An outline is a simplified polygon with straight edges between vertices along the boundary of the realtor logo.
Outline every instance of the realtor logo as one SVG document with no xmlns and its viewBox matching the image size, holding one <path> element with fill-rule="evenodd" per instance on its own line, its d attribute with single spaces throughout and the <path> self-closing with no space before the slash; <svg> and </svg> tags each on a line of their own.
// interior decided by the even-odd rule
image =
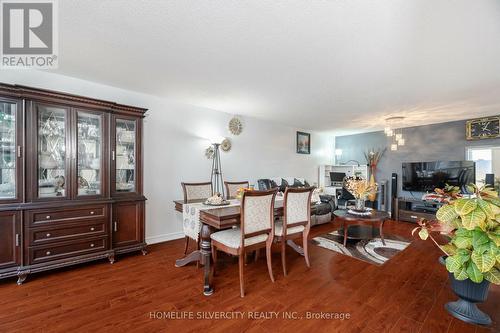
<svg viewBox="0 0 500 333">
<path fill-rule="evenodd" d="M 6 68 L 32 68 L 53 69 L 57 68 L 58 62 L 58 58 L 57 54 L 58 48 L 57 19 L 57 0 L 0 0 L 0 16 L 2 20 L 1 27 L 1 47 L 1 67 Z"/>
</svg>

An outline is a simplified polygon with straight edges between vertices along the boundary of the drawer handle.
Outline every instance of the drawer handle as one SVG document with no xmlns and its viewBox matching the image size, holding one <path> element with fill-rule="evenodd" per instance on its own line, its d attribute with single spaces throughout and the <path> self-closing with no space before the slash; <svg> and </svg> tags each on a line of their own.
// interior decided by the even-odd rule
<svg viewBox="0 0 500 333">
<path fill-rule="evenodd" d="M 52 216 L 48 215 L 47 214 L 46 219 L 50 219 L 51 217 Z"/>
<path fill-rule="evenodd" d="M 90 215 L 94 215 L 95 213 L 96 212 L 92 211 L 91 210 Z"/>
<path fill-rule="evenodd" d="M 46 254 L 48 256 L 52 255 L 51 254 L 51 251 L 47 251 Z"/>
<path fill-rule="evenodd" d="M 91 243 L 90 246 L 92 248 L 95 246 L 94 243 Z"/>
<path fill-rule="evenodd" d="M 48 233 L 46 235 L 47 238 L 51 237 L 51 235 L 52 234 Z"/>
<path fill-rule="evenodd" d="M 90 231 L 94 231 L 95 229 L 96 228 L 92 227 L 91 226 Z"/>
<path fill-rule="evenodd" d="M 414 219 L 417 219 L 418 217 L 414 215 L 409 216 Z"/>
</svg>

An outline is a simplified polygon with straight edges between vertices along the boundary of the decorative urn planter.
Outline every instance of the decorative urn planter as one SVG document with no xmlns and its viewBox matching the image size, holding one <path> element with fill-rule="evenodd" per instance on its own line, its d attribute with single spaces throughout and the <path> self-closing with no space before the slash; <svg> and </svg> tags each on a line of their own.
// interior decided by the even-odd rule
<svg viewBox="0 0 500 333">
<path fill-rule="evenodd" d="M 473 282 L 469 279 L 463 280 L 462 281 L 456 280 L 453 274 L 449 272 L 449 277 L 452 290 L 459 298 L 457 301 L 445 304 L 445 308 L 450 314 L 458 319 L 468 323 L 482 325 L 490 325 L 492 321 L 490 317 L 479 309 L 476 304 L 484 302 L 487 298 L 490 284 L 490 281 L 484 280 L 480 283 Z M 445 258 L 441 257 L 439 261 L 443 264 Z"/>
</svg>

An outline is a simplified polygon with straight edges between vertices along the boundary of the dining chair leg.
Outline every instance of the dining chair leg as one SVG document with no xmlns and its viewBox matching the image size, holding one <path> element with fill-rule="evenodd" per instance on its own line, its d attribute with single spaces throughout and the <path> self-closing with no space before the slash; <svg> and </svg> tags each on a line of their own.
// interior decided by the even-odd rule
<svg viewBox="0 0 500 333">
<path fill-rule="evenodd" d="M 244 269 L 245 263 L 244 265 L 245 257 L 245 252 L 244 252 L 240 254 L 238 259 L 239 263 L 239 270 L 240 288 L 240 296 L 243 298 L 245 296 L 244 283 Z"/>
<path fill-rule="evenodd" d="M 275 282 L 272 270 L 271 252 L 272 240 L 271 240 L 266 243 L 266 256 L 268 271 L 272 282 Z"/>
<path fill-rule="evenodd" d="M 308 251 L 308 233 L 304 232 L 303 235 L 303 247 L 304 255 L 307 267 L 310 268 L 309 254 Z"/>
<path fill-rule="evenodd" d="M 282 265 L 284 276 L 287 276 L 286 265 L 286 241 L 283 237 L 281 240 L 281 257 Z"/>
<path fill-rule="evenodd" d="M 189 237 L 187 236 L 185 236 L 185 242 L 184 255 L 188 254 L 187 253 L 189 242 Z"/>
<path fill-rule="evenodd" d="M 255 256 L 254 261 L 257 262 L 259 257 L 260 249 L 257 249 L 255 252 Z"/>
</svg>

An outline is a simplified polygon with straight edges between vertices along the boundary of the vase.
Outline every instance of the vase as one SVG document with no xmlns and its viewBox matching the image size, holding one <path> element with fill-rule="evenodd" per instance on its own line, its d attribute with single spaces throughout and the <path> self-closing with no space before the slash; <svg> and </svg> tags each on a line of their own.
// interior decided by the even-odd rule
<svg viewBox="0 0 500 333">
<path fill-rule="evenodd" d="M 371 173 L 371 174 L 369 183 L 370 187 L 375 188 L 376 181 L 375 180 L 374 172 Z M 369 201 L 373 202 L 374 201 L 376 200 L 377 193 L 374 189 L 368 196 Z"/>
<path fill-rule="evenodd" d="M 356 198 L 355 201 L 355 210 L 358 211 L 365 211 L 365 199 L 363 198 Z"/>
<path fill-rule="evenodd" d="M 482 303 L 487 299 L 490 283 L 489 281 L 484 280 L 480 283 L 475 283 L 468 279 L 460 281 L 461 280 L 456 280 L 453 274 L 449 273 L 450 284 L 453 291 L 459 298 L 457 301 L 445 304 L 446 310 L 454 317 L 465 322 L 480 325 L 491 325 L 491 318 L 477 307 L 476 303 Z M 440 262 L 445 265 L 445 258 L 441 256 Z"/>
</svg>

